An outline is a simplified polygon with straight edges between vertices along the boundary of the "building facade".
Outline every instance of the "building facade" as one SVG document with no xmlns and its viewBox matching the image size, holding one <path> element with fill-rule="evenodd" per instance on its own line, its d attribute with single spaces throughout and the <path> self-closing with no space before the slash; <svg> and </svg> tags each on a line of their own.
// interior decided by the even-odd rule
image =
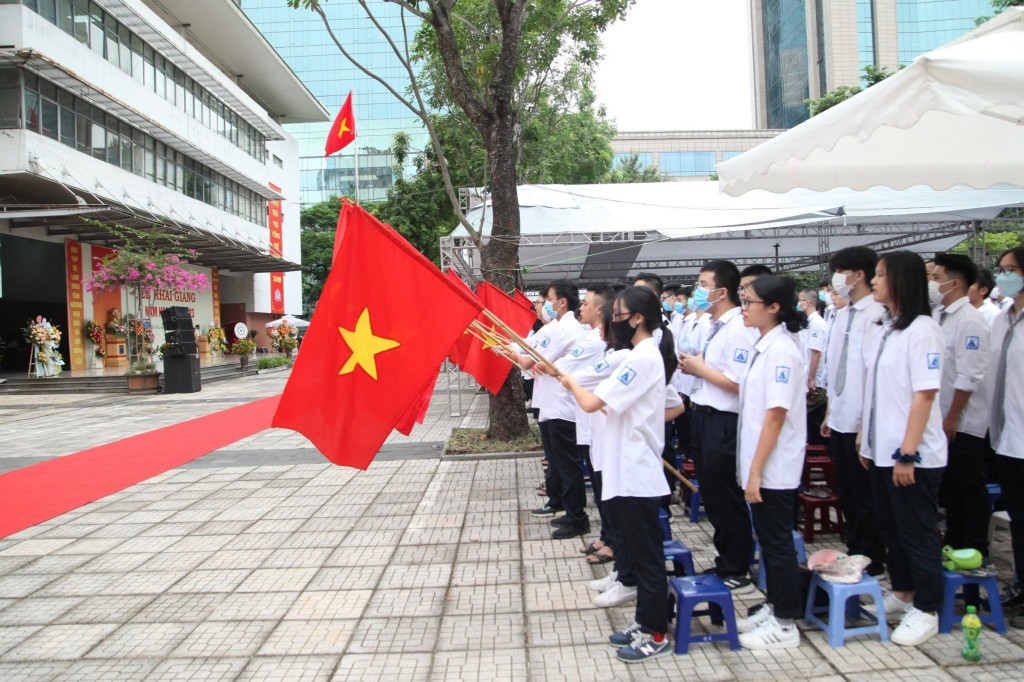
<svg viewBox="0 0 1024 682">
<path fill-rule="evenodd" d="M 381 201 L 394 183 L 392 156 L 389 152 L 395 132 L 407 132 L 411 139 L 411 150 L 422 150 L 429 140 L 420 120 L 391 94 L 386 87 L 360 71 L 341 53 L 319 15 L 309 11 L 291 9 L 281 0 L 240 0 L 241 7 L 272 45 L 332 116 L 337 114 L 349 92 L 353 92 L 357 139 L 351 146 L 328 158 L 324 158 L 324 144 L 332 122 L 294 123 L 284 120 L 285 128 L 300 142 L 301 194 L 303 205 L 311 205 L 339 195 L 355 196 L 358 163 L 358 192 L 361 202 Z M 321 4 L 334 33 L 354 58 L 387 81 L 398 93 L 406 94 L 410 79 L 404 68 L 356 0 L 334 0 Z M 374 3 L 373 8 L 375 19 L 399 42 L 404 34 L 399 6 L 389 3 Z M 410 43 L 418 27 L 418 20 L 405 13 L 405 27 Z"/>
<path fill-rule="evenodd" d="M 976 18 L 992 13 L 990 0 L 751 0 L 755 97 L 755 125 L 759 128 L 791 128 L 809 117 L 805 99 L 819 97 L 840 86 L 862 85 L 863 67 L 871 65 L 894 69 L 909 63 L 916 57 L 953 40 L 974 28 Z"/>
<path fill-rule="evenodd" d="M 657 168 L 662 178 L 668 180 L 705 180 L 714 173 L 717 164 L 738 155 L 779 134 L 782 130 L 739 130 L 735 131 L 677 131 L 621 132 L 611 141 L 615 156 L 613 164 L 617 167 L 632 156 L 637 156 L 640 166 Z"/>
<path fill-rule="evenodd" d="M 42 315 L 65 330 L 63 354 L 70 369 L 86 368 L 82 321 L 104 323 L 114 308 L 130 312 L 136 305 L 125 292 L 93 296 L 81 287 L 98 259 L 117 248 L 117 237 L 108 224 L 170 233 L 196 252 L 190 268 L 206 275 L 213 285 L 208 291 L 184 296 L 159 291 L 146 305 L 141 321 L 162 341 L 161 309 L 171 304 L 188 307 L 201 328 L 244 322 L 256 329 L 285 313 L 301 313 L 298 143 L 278 122 L 282 120 L 327 121 L 327 114 L 232 0 L 0 0 L 0 235 L 0 336 L 7 340 L 4 371 L 20 367 L 28 350 L 16 343 L 25 320 Z"/>
</svg>

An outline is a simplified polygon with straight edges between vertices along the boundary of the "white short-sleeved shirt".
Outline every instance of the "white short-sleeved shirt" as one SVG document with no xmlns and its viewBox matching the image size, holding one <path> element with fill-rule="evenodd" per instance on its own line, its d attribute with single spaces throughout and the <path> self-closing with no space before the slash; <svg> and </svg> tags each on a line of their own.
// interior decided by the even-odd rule
<svg viewBox="0 0 1024 682">
<path fill-rule="evenodd" d="M 902 444 L 908 423 L 913 394 L 918 391 L 941 389 L 944 340 L 938 323 L 929 316 L 920 315 L 905 330 L 894 330 L 888 317 L 883 326 L 876 326 L 866 343 L 863 358 L 865 385 L 862 414 L 863 432 L 861 439 L 861 454 L 880 467 L 893 467 L 892 455 Z M 942 416 L 937 398 L 932 404 L 927 424 L 918 449 L 922 462 L 916 466 L 923 468 L 942 468 L 947 464 L 947 440 L 942 428 Z M 876 400 L 873 445 L 869 437 L 870 413 Z M 886 334 L 888 338 L 880 355 L 879 349 Z M 879 387 L 875 392 L 876 364 Z"/>
<path fill-rule="evenodd" d="M 725 373 L 726 377 L 737 384 L 741 382 L 748 368 L 753 346 L 750 330 L 744 325 L 740 307 L 731 309 L 712 322 L 708 334 L 704 355 L 704 361 L 709 368 Z M 721 411 L 739 413 L 739 396 L 724 390 L 707 381 L 697 380 L 690 400 L 695 404 L 707 406 Z M 720 325 L 716 333 L 714 325 Z"/>
<path fill-rule="evenodd" d="M 586 390 L 593 392 L 601 382 L 608 378 L 614 372 L 629 353 L 628 349 L 607 351 L 603 358 L 596 359 L 589 367 L 584 368 L 573 375 L 579 385 Z M 591 460 L 592 467 L 596 471 L 602 471 L 603 467 L 605 440 L 604 435 L 604 426 L 607 418 L 606 414 L 599 411 L 590 414 Z"/>
<path fill-rule="evenodd" d="M 692 348 L 700 349 L 705 346 L 710 318 L 706 314 L 698 318 L 696 313 L 690 313 L 680 327 L 679 334 L 675 336 L 677 354 L 683 351 L 684 346 L 688 345 Z M 693 391 L 693 387 L 696 377 L 677 370 L 673 375 L 671 384 L 679 393 L 689 396 Z"/>
<path fill-rule="evenodd" d="M 546 359 L 553 362 L 569 351 L 582 337 L 584 332 L 573 312 L 567 312 L 562 318 L 548 323 L 530 339 L 531 346 Z M 559 393 L 562 389 L 558 379 L 537 372 L 534 387 L 534 397 L 533 406 L 539 409 L 538 421 L 545 421 L 553 419 L 561 419 L 569 421 L 574 420 L 574 411 L 571 406 L 559 400 Z"/>
<path fill-rule="evenodd" d="M 961 390 L 972 394 L 962 413 L 957 431 L 981 438 L 985 437 L 988 427 L 987 397 L 983 388 L 987 368 L 990 327 L 979 311 L 972 306 L 965 296 L 947 306 L 941 306 L 934 312 L 934 317 L 939 320 L 945 342 L 945 348 L 940 395 L 940 411 L 944 417 L 949 411 L 956 391 Z"/>
<path fill-rule="evenodd" d="M 994 304 L 989 298 L 985 298 L 981 306 L 976 309 L 981 313 L 983 317 L 990 326 L 994 323 L 996 317 L 1002 312 L 999 307 Z"/>
<path fill-rule="evenodd" d="M 616 372 L 597 387 L 594 394 L 606 404 L 608 413 L 602 435 L 604 442 L 602 500 L 609 500 L 616 497 L 659 497 L 670 494 L 669 488 L 664 476 L 661 456 L 665 440 L 664 414 L 666 401 L 665 367 L 659 350 L 653 338 L 648 338 L 636 345 L 625 357 Z"/>
<path fill-rule="evenodd" d="M 1005 421 L 998 441 L 991 444 L 997 454 L 1024 460 L 1024 320 L 1021 313 L 1011 308 L 998 316 L 993 324 L 990 337 L 990 346 L 986 385 L 990 418 L 994 418 L 996 380 L 1002 347 L 1010 328 L 1010 320 L 1017 318 L 1017 322 L 1009 345 L 1006 364 L 1004 410 Z"/>
<path fill-rule="evenodd" d="M 885 309 L 869 294 L 855 303 L 851 302 L 835 312 L 826 355 L 829 410 L 828 427 L 840 433 L 855 434 L 860 430 L 864 396 L 864 366 L 862 361 L 865 336 L 872 334 L 877 328 L 875 322 L 884 316 Z M 842 395 L 837 393 L 837 380 L 843 349 L 848 344 L 845 373 L 846 377 Z M 851 310 L 857 310 L 850 325 L 849 317 Z"/>
<path fill-rule="evenodd" d="M 806 387 L 808 371 L 795 336 L 787 331 L 783 325 L 778 325 L 759 340 L 755 347 L 753 360 L 740 389 L 740 425 L 738 446 L 738 471 L 741 487 L 746 489 L 752 464 L 763 424 L 769 409 L 784 408 L 788 411 L 777 442 L 764 466 L 761 477 L 761 488 L 773 490 L 789 490 L 799 488 L 802 477 L 807 438 L 806 416 Z"/>
<path fill-rule="evenodd" d="M 820 314 L 814 312 L 808 318 L 808 327 L 800 331 L 799 336 L 808 372 L 810 367 L 812 350 L 823 354 L 819 361 L 815 376 L 815 387 L 822 388 L 826 386 L 827 374 L 824 357 L 828 332 L 828 326 Z"/>
<path fill-rule="evenodd" d="M 579 372 L 591 366 L 594 362 L 603 358 L 605 354 L 606 344 L 602 338 L 600 331 L 588 328 L 577 344 L 553 364 L 563 373 L 574 376 Z M 574 414 L 573 420 L 576 424 L 576 442 L 580 445 L 591 445 L 590 423 L 592 415 L 582 410 L 570 392 L 560 385 L 557 399 L 564 404 L 559 406 L 559 412 L 572 410 Z"/>
</svg>

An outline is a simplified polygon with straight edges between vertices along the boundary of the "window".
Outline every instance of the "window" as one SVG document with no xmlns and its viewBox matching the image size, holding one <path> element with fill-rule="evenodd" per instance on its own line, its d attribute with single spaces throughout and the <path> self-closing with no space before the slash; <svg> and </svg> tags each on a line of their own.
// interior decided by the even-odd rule
<svg viewBox="0 0 1024 682">
<path fill-rule="evenodd" d="M 104 22 L 106 41 L 106 59 L 116 66 L 120 67 L 120 52 L 118 36 L 118 25 L 112 16 L 107 15 Z"/>
<path fill-rule="evenodd" d="M 95 2 L 89 2 L 90 27 L 89 32 L 89 44 L 91 49 L 99 56 L 104 56 L 104 44 L 105 40 L 104 19 L 104 13 Z"/>
<path fill-rule="evenodd" d="M 58 12 L 57 23 L 58 27 L 66 33 L 73 35 L 75 30 L 74 10 L 72 0 L 59 0 L 58 7 Z"/>
<path fill-rule="evenodd" d="M 87 44 L 89 43 L 89 20 L 88 4 L 87 0 L 75 0 L 74 5 L 74 37 L 81 42 Z"/>
<path fill-rule="evenodd" d="M 741 151 L 722 151 L 722 160 L 725 161 L 738 156 L 744 152 Z"/>
<path fill-rule="evenodd" d="M 613 163 L 613 170 L 621 168 L 624 164 L 629 163 L 634 156 L 637 157 L 637 166 L 640 170 L 652 165 L 652 153 L 626 152 L 628 153 L 615 153 Z"/>
<path fill-rule="evenodd" d="M 120 68 L 126 73 L 131 75 L 133 67 L 132 39 L 132 35 L 128 29 L 123 26 L 119 26 L 118 31 L 120 62 Z"/>
<path fill-rule="evenodd" d="M 715 152 L 661 152 L 659 160 L 660 175 L 664 176 L 677 177 L 694 177 L 710 175 L 715 171 Z"/>
<path fill-rule="evenodd" d="M 36 11 L 44 18 L 53 24 L 57 24 L 57 4 L 56 0 L 38 0 L 38 8 Z"/>
<path fill-rule="evenodd" d="M 21 82 L 18 68 L 2 67 L 0 71 L 0 128 L 15 128 L 20 127 L 21 97 Z"/>
<path fill-rule="evenodd" d="M 41 133 L 50 138 L 56 140 L 58 139 L 59 123 L 59 109 L 57 103 L 42 97 L 40 106 L 41 110 Z"/>
</svg>

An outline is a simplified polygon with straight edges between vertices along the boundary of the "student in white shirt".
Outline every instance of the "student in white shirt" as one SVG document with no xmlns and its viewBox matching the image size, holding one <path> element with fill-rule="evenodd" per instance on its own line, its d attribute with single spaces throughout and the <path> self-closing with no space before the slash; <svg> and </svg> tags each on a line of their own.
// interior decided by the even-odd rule
<svg viewBox="0 0 1024 682">
<path fill-rule="evenodd" d="M 888 312 L 865 347 L 864 359 L 866 371 L 860 447 L 863 465 L 870 470 L 877 520 L 885 540 L 889 576 L 893 591 L 885 596 L 885 615 L 903 618 L 891 635 L 891 641 L 902 646 L 918 646 L 939 632 L 937 611 L 942 607 L 944 585 L 940 542 L 935 533 L 938 491 L 947 458 L 947 443 L 937 396 L 941 383 L 944 342 L 939 324 L 931 317 L 926 271 L 921 257 L 906 250 L 884 254 L 879 260 L 872 283 L 875 296 Z"/>
<path fill-rule="evenodd" d="M 714 528 L 713 539 L 717 553 L 715 571 L 735 595 L 751 593 L 755 589 L 747 576 L 753 547 L 751 521 L 743 493 L 737 481 L 736 457 L 736 440 L 739 405 L 739 385 L 747 370 L 752 348 L 751 331 L 743 325 L 739 303 L 740 273 L 733 263 L 726 261 L 711 261 L 702 268 L 694 295 L 697 307 L 709 312 L 713 320 L 703 352 L 693 355 L 680 353 L 679 369 L 697 378 L 692 396 L 691 451 L 708 518 Z"/>
<path fill-rule="evenodd" d="M 879 575 L 884 572 L 885 548 L 879 525 L 876 521 L 870 477 L 860 463 L 857 447 L 857 436 L 860 430 L 863 401 L 864 369 L 861 360 L 865 339 L 876 328 L 874 323 L 884 315 L 884 309 L 871 294 L 870 281 L 874 277 L 877 255 L 871 249 L 857 246 L 844 248 L 834 254 L 830 261 L 834 295 L 849 301 L 837 309 L 832 321 L 826 354 L 828 403 L 825 421 L 820 430 L 821 435 L 828 439 L 829 451 L 834 462 L 837 487 L 845 522 L 848 553 L 868 556 L 872 561 L 867 570 L 870 575 Z"/>
<path fill-rule="evenodd" d="M 753 281 L 741 299 L 744 324 L 760 333 L 740 389 L 740 423 L 738 443 L 739 476 L 752 516 L 754 529 L 762 549 L 762 561 L 767 578 L 768 604 L 737 624 L 741 646 L 753 649 L 776 649 L 797 647 L 801 640 L 794 620 L 802 615 L 801 576 L 792 534 L 795 524 L 795 504 L 802 477 L 807 431 L 806 406 L 806 368 L 796 335 L 807 323 L 806 316 L 795 308 L 796 287 L 791 279 L 774 276 L 762 276 Z"/>
<path fill-rule="evenodd" d="M 992 272 L 986 268 L 979 268 L 976 282 L 968 289 L 968 297 L 972 306 L 976 308 L 991 327 L 995 319 L 1001 311 L 990 299 L 990 293 L 995 287 L 995 280 Z"/>
<path fill-rule="evenodd" d="M 990 326 L 968 299 L 967 290 L 976 283 L 977 267 L 968 257 L 956 254 L 937 253 L 928 291 L 933 300 L 938 296 L 939 304 L 934 313 L 944 335 L 945 348 L 942 371 L 942 384 L 939 397 L 944 431 L 948 440 L 948 463 L 940 486 L 939 500 L 946 513 L 946 530 L 944 543 L 957 549 L 974 548 L 988 558 L 988 527 L 991 510 L 986 482 L 986 454 L 985 437 L 988 427 L 988 412 L 983 388 L 988 358 Z"/>
<path fill-rule="evenodd" d="M 625 544 L 637 583 L 637 604 L 634 623 L 608 640 L 619 647 L 618 658 L 628 662 L 642 661 L 672 651 L 668 636 L 666 573 L 661 533 L 658 520 L 662 497 L 669 492 L 662 470 L 661 454 L 664 444 L 665 400 L 668 379 L 676 365 L 673 338 L 664 321 L 659 300 L 650 290 L 635 286 L 624 290 L 615 297 L 613 319 L 608 329 L 611 336 L 632 346 L 616 373 L 601 383 L 593 393 L 586 391 L 570 376 L 562 378 L 563 385 L 570 390 L 584 409 L 592 414 L 604 408 L 608 412 L 604 433 L 606 441 L 602 498 L 612 505 L 624 531 Z M 657 344 L 652 333 L 661 328 L 661 340 Z"/>
<path fill-rule="evenodd" d="M 1024 326 L 1020 323 L 1024 315 L 1024 247 L 1017 247 L 1003 253 L 997 262 L 995 281 L 999 288 L 1011 302 L 1010 307 L 996 318 L 992 328 L 986 386 L 990 416 L 989 435 L 995 455 L 996 466 L 1010 523 L 1015 575 L 1017 586 L 1002 602 L 1011 609 L 1010 625 L 1015 628 L 1024 628 L 1024 597 L 1020 589 L 1024 584 Z"/>
<path fill-rule="evenodd" d="M 824 388 L 826 384 L 826 373 L 825 364 L 823 359 L 828 326 L 818 311 L 818 290 L 808 288 L 800 291 L 796 308 L 805 315 L 808 323 L 806 328 L 799 333 L 804 348 L 805 362 L 808 369 L 806 387 L 810 391 Z"/>
</svg>

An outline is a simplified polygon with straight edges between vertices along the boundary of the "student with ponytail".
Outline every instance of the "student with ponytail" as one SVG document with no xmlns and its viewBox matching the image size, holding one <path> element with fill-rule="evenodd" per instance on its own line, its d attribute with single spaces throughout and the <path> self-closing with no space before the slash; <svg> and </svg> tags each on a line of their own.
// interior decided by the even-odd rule
<svg viewBox="0 0 1024 682">
<path fill-rule="evenodd" d="M 767 274 L 752 281 L 742 298 L 744 326 L 758 331 L 759 338 L 753 348 L 749 369 L 740 385 L 740 410 L 737 451 L 740 482 L 751 511 L 754 530 L 761 546 L 761 564 L 767 578 L 767 603 L 737 624 L 741 646 L 752 649 L 777 649 L 797 647 L 801 640 L 794 620 L 802 615 L 801 578 L 793 537 L 796 499 L 802 476 L 806 439 L 806 401 L 807 369 L 796 333 L 807 326 L 807 317 L 795 307 L 797 295 L 794 282 L 787 278 Z"/>
<path fill-rule="evenodd" d="M 592 413 L 603 409 L 608 413 L 603 432 L 604 450 L 602 499 L 610 505 L 622 529 L 629 569 L 636 582 L 637 605 L 634 622 L 623 631 L 612 635 L 608 642 L 619 647 L 618 658 L 626 662 L 639 662 L 672 651 L 668 639 L 666 574 L 658 511 L 662 499 L 669 491 L 662 469 L 661 454 L 664 445 L 666 409 L 670 392 L 679 410 L 681 403 L 677 393 L 668 386 L 668 379 L 676 366 L 674 340 L 663 319 L 660 301 L 656 295 L 644 287 L 630 287 L 619 293 L 613 301 L 613 316 L 607 331 L 613 340 L 631 348 L 616 371 L 590 393 L 569 375 L 561 380 L 585 411 Z M 658 341 L 654 332 L 661 329 Z"/>
</svg>

